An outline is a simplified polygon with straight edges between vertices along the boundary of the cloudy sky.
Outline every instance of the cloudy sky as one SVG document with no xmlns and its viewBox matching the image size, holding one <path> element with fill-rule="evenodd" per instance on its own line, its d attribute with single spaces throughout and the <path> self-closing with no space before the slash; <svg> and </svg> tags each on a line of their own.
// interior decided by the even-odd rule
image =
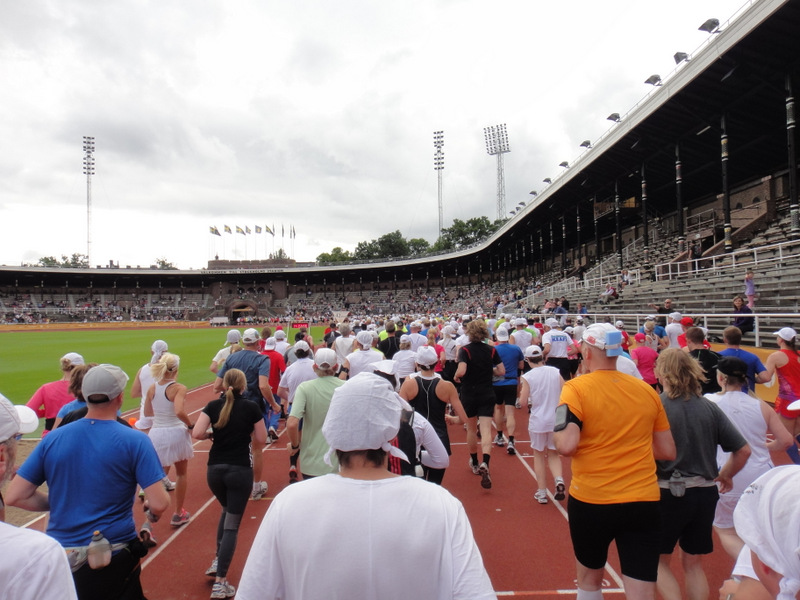
<svg viewBox="0 0 800 600">
<path fill-rule="evenodd" d="M 161 256 L 182 268 L 203 268 L 210 258 L 259 258 L 281 246 L 296 260 L 307 261 L 337 246 L 352 251 L 357 243 L 399 229 L 407 238 L 422 237 L 433 243 L 438 234 L 437 177 L 433 167 L 433 131 L 445 131 L 444 224 L 481 215 L 496 218 L 496 158 L 486 154 L 483 128 L 506 122 L 511 152 L 505 156 L 506 202 L 509 210 L 561 170 L 557 164 L 581 155 L 580 141 L 598 139 L 612 124 L 605 118 L 612 112 L 626 113 L 652 88 L 642 82 L 654 72 L 665 78 L 675 69 L 673 53 L 696 51 L 708 36 L 696 28 L 708 18 L 730 19 L 746 0 L 610 1 L 480 0 L 235 0 L 230 2 L 206 0 L 27 0 L 3 3 L 0 9 L 0 79 L 3 83 L 0 116 L 0 264 L 17 265 L 51 255 L 87 253 L 86 177 L 82 174 L 82 136 L 95 136 L 96 175 L 92 179 L 91 264 L 149 265 Z M 276 226 L 277 236 L 209 235 L 209 226 Z"/>
</svg>

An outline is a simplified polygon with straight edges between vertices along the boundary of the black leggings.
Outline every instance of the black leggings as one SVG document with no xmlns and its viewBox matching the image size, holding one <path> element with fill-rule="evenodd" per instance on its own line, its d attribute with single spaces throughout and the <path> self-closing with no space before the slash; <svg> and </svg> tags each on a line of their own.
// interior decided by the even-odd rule
<svg viewBox="0 0 800 600">
<path fill-rule="evenodd" d="M 233 465 L 218 464 L 208 466 L 207 475 L 208 486 L 222 506 L 222 511 L 218 525 L 216 550 L 217 564 L 217 577 L 225 578 L 236 547 L 239 526 L 246 506 L 252 491 L 253 481 L 253 472 L 252 467 Z"/>
<path fill-rule="evenodd" d="M 102 569 L 94 570 L 87 563 L 72 574 L 78 597 L 82 600 L 143 600 L 144 596 L 140 580 L 140 558 L 134 555 L 128 547 L 113 555 L 110 564 Z"/>
</svg>

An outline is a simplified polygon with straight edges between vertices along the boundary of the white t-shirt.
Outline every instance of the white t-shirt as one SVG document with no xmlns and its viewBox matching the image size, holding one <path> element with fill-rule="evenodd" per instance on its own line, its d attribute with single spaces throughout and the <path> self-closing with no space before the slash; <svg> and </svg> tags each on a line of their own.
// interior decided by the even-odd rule
<svg viewBox="0 0 800 600">
<path fill-rule="evenodd" d="M 302 382 L 314 379 L 317 377 L 313 369 L 314 362 L 311 358 L 307 358 L 298 359 L 288 367 L 281 377 L 279 387 L 283 387 L 289 389 L 288 403 L 292 403 L 297 388 Z"/>
<path fill-rule="evenodd" d="M 620 372 L 628 374 L 637 378 L 637 379 L 644 380 L 636 365 L 632 360 L 623 355 L 618 355 L 616 363 L 616 370 Z"/>
<path fill-rule="evenodd" d="M 552 329 L 544 333 L 542 337 L 542 347 L 544 348 L 545 345 L 550 344 L 550 348 L 546 358 L 567 358 L 569 346 L 572 344 L 572 340 L 568 334 L 556 329 Z"/>
<path fill-rule="evenodd" d="M 0 554 L 3 558 L 0 562 L 0 598 L 19 600 L 77 600 L 74 583 L 64 550 L 56 540 L 38 531 L 15 527 L 0 521 Z"/>
<path fill-rule="evenodd" d="M 427 345 L 427 337 L 417 332 L 408 334 L 411 342 L 411 350 L 415 352 L 422 346 Z"/>
<path fill-rule="evenodd" d="M 398 379 L 407 377 L 415 372 L 416 365 L 415 361 L 416 355 L 412 350 L 399 350 L 394 355 L 392 359 L 395 364 L 395 374 Z"/>
<path fill-rule="evenodd" d="M 496 599 L 462 504 L 445 489 L 413 477 L 394 477 L 373 481 L 356 480 L 332 474 L 305 481 L 286 488 L 277 495 L 264 518 L 251 548 L 237 591 L 237 600 L 409 600 Z"/>
<path fill-rule="evenodd" d="M 346 359 L 349 363 L 349 377 L 351 379 L 361 372 L 368 370 L 368 365 L 385 359 L 384 355 L 379 351 L 371 349 L 366 350 L 358 350 L 347 355 Z"/>
<path fill-rule="evenodd" d="M 514 344 L 518 346 L 523 352 L 531 345 L 533 337 L 531 333 L 523 329 L 519 330 L 515 330 L 511 332 L 514 338 Z"/>
<path fill-rule="evenodd" d="M 669 348 L 680 348 L 678 337 L 684 333 L 683 328 L 681 324 L 673 322 L 665 326 L 665 331 L 667 336 L 669 340 Z"/>
<path fill-rule="evenodd" d="M 140 401 L 140 409 L 139 418 L 141 419 L 145 417 L 144 412 L 144 408 L 145 402 L 149 388 L 156 383 L 151 370 L 151 364 L 147 363 L 141 367 L 138 374 L 138 378 L 140 383 L 142 393 Z M 230 348 L 226 348 L 230 353 Z M 217 359 L 215 356 L 215 362 Z"/>
<path fill-rule="evenodd" d="M 531 415 L 529 419 L 529 434 L 542 433 L 552 433 L 555 422 L 555 410 L 559 403 L 561 390 L 563 383 L 559 368 L 548 366 L 542 366 L 533 368 L 522 376 L 529 385 L 529 396 L 528 400 L 531 404 Z"/>
</svg>

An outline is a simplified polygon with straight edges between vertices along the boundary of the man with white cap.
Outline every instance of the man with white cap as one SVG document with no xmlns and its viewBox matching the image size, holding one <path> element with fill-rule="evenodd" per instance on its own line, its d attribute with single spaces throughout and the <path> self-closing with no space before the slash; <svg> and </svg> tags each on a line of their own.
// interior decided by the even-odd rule
<svg viewBox="0 0 800 600">
<path fill-rule="evenodd" d="M 292 348 L 297 358 L 292 364 L 287 367 L 281 379 L 278 389 L 278 394 L 281 399 L 288 421 L 288 416 L 291 412 L 295 395 L 298 388 L 303 382 L 313 380 L 317 377 L 314 370 L 314 362 L 311 356 L 311 348 L 305 340 L 298 340 Z M 297 468 L 298 454 L 290 454 L 289 482 L 294 484 L 298 479 L 298 473 Z"/>
<path fill-rule="evenodd" d="M 50 511 L 47 533 L 58 541 L 67 552 L 73 572 L 73 578 L 80 599 L 142 598 L 139 559 L 148 552 L 137 536 L 132 510 L 137 483 L 144 491 L 148 518 L 155 522 L 170 505 L 169 496 L 160 481 L 164 474 L 154 447 L 146 435 L 117 422 L 117 411 L 122 405 L 128 377 L 118 366 L 102 364 L 89 370 L 83 378 L 82 392 L 87 402 L 88 412 L 86 417 L 54 431 L 40 442 L 12 480 L 7 493 L 8 504 L 32 511 Z M 86 563 L 86 550 L 97 530 L 112 544 L 112 556 L 108 565 L 97 571 Z M 38 489 L 45 481 L 48 485 L 48 494 Z"/>
<path fill-rule="evenodd" d="M 513 332 L 510 331 L 509 343 L 518 346 L 522 354 L 533 342 L 533 334 L 527 330 L 527 320 L 524 318 L 517 318 L 514 322 L 515 328 Z"/>
<path fill-rule="evenodd" d="M 427 345 L 427 340 L 426 336 L 421 334 L 422 324 L 420 321 L 414 321 L 409 325 L 410 333 L 408 334 L 411 341 L 411 350 L 415 352 L 422 346 Z"/>
<path fill-rule="evenodd" d="M 229 369 L 238 369 L 244 372 L 247 382 L 247 388 L 244 394 L 245 398 L 256 403 L 264 416 L 265 424 L 269 427 L 268 414 L 268 408 L 271 407 L 273 411 L 280 411 L 280 406 L 274 397 L 269 384 L 270 364 L 269 357 L 259 354 L 258 347 L 259 333 L 256 329 L 250 328 L 244 332 L 241 340 L 244 346 L 243 350 L 230 355 L 225 361 L 218 373 L 214 385 L 214 392 L 218 394 L 224 390 L 223 378 Z M 266 492 L 267 483 L 261 479 L 263 471 L 263 445 L 254 436 L 252 440 L 254 486 L 251 498 L 258 501 Z"/>
<path fill-rule="evenodd" d="M 673 348 L 679 348 L 680 344 L 677 338 L 685 332 L 681 323 L 683 316 L 680 312 L 675 311 L 668 314 L 669 322 L 664 329 L 664 330 L 668 339 L 668 347 Z"/>
<path fill-rule="evenodd" d="M 516 454 L 515 441 L 515 408 L 519 383 L 519 375 L 522 371 L 524 364 L 524 354 L 518 345 L 509 343 L 509 331 L 502 326 L 497 328 L 495 336 L 497 340 L 495 349 L 502 359 L 505 371 L 504 375 L 493 379 L 493 390 L 495 394 L 494 422 L 497 429 L 497 433 L 494 443 L 501 447 L 507 443 L 502 433 L 505 429 L 508 436 L 507 452 L 512 455 Z M 514 335 L 527 332 L 517 330 Z M 525 319 L 519 319 L 517 323 L 521 321 L 526 324 Z"/>
<path fill-rule="evenodd" d="M 566 382 L 556 412 L 554 442 L 560 454 L 572 457 L 572 478 L 568 502 L 569 524 L 576 561 L 579 600 L 602 600 L 601 588 L 610 540 L 616 539 L 626 595 L 630 598 L 653 598 L 659 563 L 660 522 L 659 509 L 660 492 L 655 473 L 655 459 L 675 459 L 676 449 L 661 400 L 649 384 L 616 370 L 617 355 L 621 352 L 621 334 L 612 327 L 596 324 L 585 329 L 580 345 L 586 374 Z"/>
<path fill-rule="evenodd" d="M 241 333 L 236 329 L 230 329 L 226 336 L 226 346 L 217 352 L 209 368 L 212 373 L 217 374 L 220 368 L 225 361 L 231 354 L 231 346 L 234 344 L 238 344 L 241 340 Z"/>
<path fill-rule="evenodd" d="M 3 597 L 18 600 L 38 600 L 42 598 L 52 598 L 58 600 L 73 600 L 77 598 L 68 563 L 63 548 L 51 537 L 31 529 L 14 527 L 4 523 L 4 508 L 0 494 L 0 555 L 3 559 L 0 563 L 0 578 Z M 0 393 L 0 489 L 11 476 L 14 470 L 18 439 L 21 434 L 30 433 L 38 428 L 38 418 L 32 409 L 24 406 L 15 406 Z"/>
<path fill-rule="evenodd" d="M 354 344 L 358 349 L 347 355 L 340 371 L 339 378 L 345 380 L 367 370 L 368 365 L 384 359 L 384 355 L 379 350 L 373 350 L 372 345 L 375 338 L 372 331 L 365 330 L 358 333 L 356 337 L 356 343 Z"/>
<path fill-rule="evenodd" d="M 774 468 L 758 478 L 748 487 L 740 499 L 734 511 L 734 522 L 736 530 L 746 544 L 745 552 L 749 549 L 754 571 L 771 596 L 783 600 L 795 600 L 800 596 L 800 507 L 797 502 L 800 492 L 800 467 L 793 464 Z"/>
<path fill-rule="evenodd" d="M 286 332 L 281 329 L 277 329 L 274 336 L 276 340 L 276 346 L 275 350 L 283 355 L 289 349 L 290 345 L 286 340 Z"/>
<path fill-rule="evenodd" d="M 288 449 L 291 456 L 299 454 L 301 472 L 304 480 L 338 471 L 338 464 L 333 460 L 331 466 L 325 463 L 323 457 L 328 452 L 329 447 L 321 431 L 333 394 L 344 382 L 336 377 L 338 367 L 335 350 L 324 348 L 315 353 L 313 370 L 318 378 L 302 382 L 297 388 L 292 405 L 291 412 L 286 421 L 287 432 L 289 440 Z"/>
<path fill-rule="evenodd" d="M 577 353 L 571 338 L 569 335 L 561 331 L 559 322 L 553 318 L 548 318 L 545 322 L 545 332 L 542 336 L 542 346 L 543 354 L 548 365 L 558 368 L 564 381 L 571 379 L 572 375 L 569 357 Z"/>
<path fill-rule="evenodd" d="M 239 600 L 269 599 L 302 600 L 334 597 L 355 600 L 447 599 L 458 598 L 482 600 L 496 599 L 462 504 L 446 490 L 413 477 L 401 477 L 387 471 L 388 455 L 402 454 L 389 442 L 397 436 L 403 408 L 399 396 L 377 375 L 364 373 L 343 384 L 334 394 L 322 432 L 339 461 L 339 473 L 326 475 L 286 488 L 275 498 L 257 533 L 241 579 L 237 596 Z M 335 568 L 322 568 L 333 556 L 337 557 Z"/>
</svg>

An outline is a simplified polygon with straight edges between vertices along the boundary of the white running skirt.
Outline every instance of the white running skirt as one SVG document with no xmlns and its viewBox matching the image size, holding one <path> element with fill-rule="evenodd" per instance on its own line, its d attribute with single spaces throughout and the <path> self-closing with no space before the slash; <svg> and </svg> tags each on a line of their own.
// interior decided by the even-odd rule
<svg viewBox="0 0 800 600">
<path fill-rule="evenodd" d="M 193 450 L 190 432 L 183 424 L 178 426 L 166 427 L 153 427 L 148 434 L 155 448 L 162 466 L 170 466 L 177 462 L 184 460 L 190 460 L 193 456 Z"/>
</svg>

